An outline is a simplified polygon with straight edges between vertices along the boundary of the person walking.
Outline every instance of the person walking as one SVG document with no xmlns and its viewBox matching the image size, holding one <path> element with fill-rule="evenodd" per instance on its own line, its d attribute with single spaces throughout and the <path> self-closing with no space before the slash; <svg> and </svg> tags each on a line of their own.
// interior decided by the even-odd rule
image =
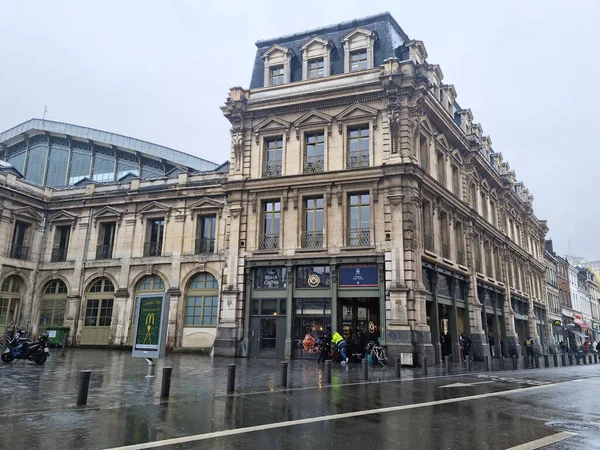
<svg viewBox="0 0 600 450">
<path fill-rule="evenodd" d="M 470 355 L 471 345 L 471 339 L 463 333 L 461 333 L 460 336 L 460 346 L 464 361 L 465 360 L 469 359 Z"/>
<path fill-rule="evenodd" d="M 526 361 L 530 361 L 531 367 L 532 369 L 534 366 L 534 353 L 533 340 L 528 336 L 524 343 L 525 348 L 526 346 L 526 351 L 527 357 Z"/>
<path fill-rule="evenodd" d="M 560 349 L 562 354 L 566 354 L 568 351 L 568 349 L 567 345 L 564 341 L 560 341 L 560 345 L 559 343 Z"/>
<path fill-rule="evenodd" d="M 589 353 L 590 344 L 589 339 L 586 338 L 584 343 L 583 346 L 586 355 L 587 354 Z"/>
<path fill-rule="evenodd" d="M 346 342 L 340 333 L 336 332 L 335 332 L 332 337 L 332 343 L 336 345 L 343 359 L 341 364 L 346 364 L 350 361 L 349 360 L 346 354 L 346 348 L 347 344 Z"/>
</svg>

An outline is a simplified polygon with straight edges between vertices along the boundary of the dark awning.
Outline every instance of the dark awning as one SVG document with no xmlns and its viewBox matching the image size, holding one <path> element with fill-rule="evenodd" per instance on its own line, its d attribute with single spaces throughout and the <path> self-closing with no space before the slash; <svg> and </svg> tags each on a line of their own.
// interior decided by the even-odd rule
<svg viewBox="0 0 600 450">
<path fill-rule="evenodd" d="M 568 331 L 582 338 L 586 338 L 589 337 L 585 334 L 581 332 L 571 329 L 568 330 Z"/>
</svg>

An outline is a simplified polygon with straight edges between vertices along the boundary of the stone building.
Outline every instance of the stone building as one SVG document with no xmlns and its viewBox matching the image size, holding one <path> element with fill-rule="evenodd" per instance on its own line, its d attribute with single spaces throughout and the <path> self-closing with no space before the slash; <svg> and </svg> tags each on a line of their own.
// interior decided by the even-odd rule
<svg viewBox="0 0 600 450">
<path fill-rule="evenodd" d="M 70 125 L 34 120 L 0 135 L 5 159 L 17 164 L 26 177 L 14 165 L 0 164 L 0 332 L 12 320 L 38 334 L 50 325 L 70 325 L 72 343 L 82 345 L 131 345 L 132 324 L 136 297 L 138 293 L 168 292 L 171 299 L 167 345 L 179 347 L 212 348 L 220 319 L 227 320 L 220 297 L 226 258 L 226 228 L 227 206 L 222 184 L 227 178 L 228 164 L 221 166 L 174 150 L 126 137 Z M 155 167 L 155 172 L 148 172 L 146 166 Z"/>
<path fill-rule="evenodd" d="M 533 198 L 473 118 L 471 111 L 457 104 L 455 87 L 444 82 L 441 67 L 428 62 L 424 43 L 410 39 L 388 13 L 259 42 L 249 88 L 233 87 L 222 110 L 231 124 L 231 167 L 225 188 L 231 213 L 229 267 L 239 267 L 227 290 L 237 309 L 237 330 L 250 356 L 307 357 L 300 343 L 305 333 L 320 334 L 329 327 L 348 335 L 360 327 L 372 338 L 379 337 L 392 354 L 438 361 L 447 353 L 458 359 L 458 334 L 464 332 L 472 337 L 476 359 L 490 353 L 518 354 L 527 334 L 534 338 L 538 350 L 551 334 L 546 324 L 544 245 L 546 223 L 537 219 L 532 208 Z"/>
<path fill-rule="evenodd" d="M 544 252 L 544 258 L 546 266 L 546 295 L 548 307 L 548 318 L 550 330 L 549 345 L 549 349 L 552 353 L 556 352 L 558 344 L 564 340 L 564 330 L 562 324 L 562 308 L 559 290 L 559 265 L 552 248 L 552 241 L 546 241 L 546 248 Z"/>
</svg>

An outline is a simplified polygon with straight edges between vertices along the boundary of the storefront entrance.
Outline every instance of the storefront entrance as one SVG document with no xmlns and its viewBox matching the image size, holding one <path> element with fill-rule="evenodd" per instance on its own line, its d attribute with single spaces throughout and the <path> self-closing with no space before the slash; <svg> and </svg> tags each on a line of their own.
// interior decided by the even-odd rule
<svg viewBox="0 0 600 450">
<path fill-rule="evenodd" d="M 357 330 L 361 330 L 365 339 L 365 343 L 372 341 L 376 341 L 380 334 L 380 312 L 379 299 L 375 298 L 349 298 L 340 300 L 338 323 L 342 324 L 342 334 L 346 340 L 350 340 Z"/>
<path fill-rule="evenodd" d="M 252 357 L 280 358 L 284 358 L 285 328 L 286 328 L 285 317 L 254 317 L 251 319 L 250 342 L 250 353 Z M 278 336 L 283 337 L 278 340 Z"/>
</svg>

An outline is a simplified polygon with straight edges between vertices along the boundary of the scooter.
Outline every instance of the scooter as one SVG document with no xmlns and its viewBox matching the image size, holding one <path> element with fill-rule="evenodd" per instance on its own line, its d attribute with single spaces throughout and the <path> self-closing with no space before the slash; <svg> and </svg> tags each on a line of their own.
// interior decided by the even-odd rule
<svg viewBox="0 0 600 450">
<path fill-rule="evenodd" d="M 48 343 L 49 335 L 44 333 L 34 342 L 25 337 L 23 331 L 19 331 L 13 334 L 15 336 L 10 339 L 5 335 L 6 346 L 1 356 L 1 360 L 6 363 L 21 359 L 34 361 L 37 365 L 43 365 L 46 361 L 49 355 Z"/>
</svg>

